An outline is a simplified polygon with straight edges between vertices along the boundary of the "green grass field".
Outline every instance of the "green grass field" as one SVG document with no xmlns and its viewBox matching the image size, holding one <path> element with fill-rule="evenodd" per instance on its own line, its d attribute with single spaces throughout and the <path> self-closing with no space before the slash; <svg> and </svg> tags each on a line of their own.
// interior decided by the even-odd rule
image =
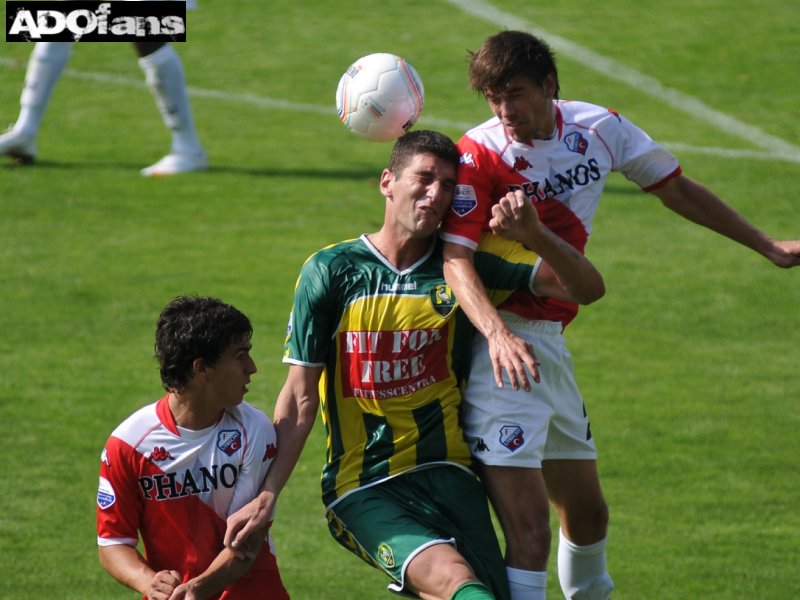
<svg viewBox="0 0 800 600">
<path fill-rule="evenodd" d="M 800 236 L 800 85 L 800 8 L 795 1 L 690 0 L 527 3 L 502 0 L 374 2 L 204 1 L 190 14 L 188 42 L 180 45 L 198 127 L 213 164 L 207 173 L 164 180 L 144 180 L 137 172 L 168 151 L 169 141 L 129 44 L 79 44 L 57 89 L 39 136 L 39 165 L 13 169 L 0 157 L 0 458 L 4 487 L 0 500 L 0 599 L 136 598 L 104 572 L 97 561 L 94 522 L 99 454 L 110 431 L 134 409 L 159 397 L 161 390 L 152 350 L 153 327 L 160 308 L 175 295 L 194 292 L 219 296 L 250 315 L 255 325 L 254 356 L 259 366 L 248 399 L 269 413 L 286 372 L 280 358 L 294 280 L 305 257 L 322 245 L 378 228 L 383 214 L 376 181 L 391 146 L 360 141 L 337 122 L 333 98 L 339 75 L 356 57 L 379 50 L 404 55 L 426 82 L 426 106 L 419 126 L 439 128 L 454 137 L 489 114 L 483 100 L 466 89 L 466 52 L 503 27 L 527 27 L 549 38 L 558 52 L 562 95 L 615 107 L 676 152 L 687 175 L 704 182 L 759 227 L 780 240 Z M 781 271 L 747 250 L 677 218 L 620 176 L 610 178 L 588 253 L 607 277 L 607 298 L 585 310 L 567 332 L 600 452 L 600 469 L 611 512 L 609 563 L 619 599 L 785 599 L 800 596 L 797 432 L 800 428 L 800 269 Z M 327 533 L 317 486 L 325 439 L 318 425 L 280 502 L 274 531 L 285 585 L 296 600 L 387 598 L 384 578 L 338 546 Z M 30 45 L 0 42 L 0 124 L 14 122 Z M 553 567 L 550 597 L 560 597 Z"/>
</svg>

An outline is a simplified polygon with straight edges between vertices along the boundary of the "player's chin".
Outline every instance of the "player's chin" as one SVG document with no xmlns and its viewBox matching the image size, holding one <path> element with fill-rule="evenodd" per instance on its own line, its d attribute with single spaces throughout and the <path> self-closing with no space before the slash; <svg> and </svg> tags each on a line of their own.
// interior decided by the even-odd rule
<svg viewBox="0 0 800 600">
<path fill-rule="evenodd" d="M 418 237 L 427 237 L 435 233 L 441 221 L 441 219 L 439 215 L 432 212 L 426 212 L 416 221 L 416 233 Z"/>
</svg>

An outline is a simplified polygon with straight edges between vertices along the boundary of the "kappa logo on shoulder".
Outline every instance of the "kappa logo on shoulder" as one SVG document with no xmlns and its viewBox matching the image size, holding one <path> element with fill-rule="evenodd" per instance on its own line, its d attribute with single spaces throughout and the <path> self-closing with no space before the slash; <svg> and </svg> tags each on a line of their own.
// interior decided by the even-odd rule
<svg viewBox="0 0 800 600">
<path fill-rule="evenodd" d="M 465 153 L 460 156 L 459 161 L 461 165 L 467 166 L 473 168 L 477 168 L 474 158 L 472 153 Z"/>
<path fill-rule="evenodd" d="M 522 156 L 515 156 L 513 164 L 509 170 L 509 172 L 521 172 L 528 169 L 534 167 L 531 163 L 526 157 Z"/>
<path fill-rule="evenodd" d="M 159 447 L 154 447 L 149 456 L 148 460 L 152 462 L 159 462 L 170 459 L 174 458 L 170 453 L 164 446 Z"/>
<path fill-rule="evenodd" d="M 266 447 L 265 453 L 262 459 L 262 462 L 275 458 L 277 454 L 277 446 L 273 443 L 268 443 Z"/>
</svg>

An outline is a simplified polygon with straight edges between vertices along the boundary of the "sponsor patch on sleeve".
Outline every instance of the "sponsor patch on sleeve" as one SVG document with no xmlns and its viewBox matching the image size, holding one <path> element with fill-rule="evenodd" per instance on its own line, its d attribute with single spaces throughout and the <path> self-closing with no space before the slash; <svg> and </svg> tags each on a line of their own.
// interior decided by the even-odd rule
<svg viewBox="0 0 800 600">
<path fill-rule="evenodd" d="M 458 215 L 462 217 L 466 215 L 476 208 L 477 204 L 477 199 L 475 191 L 473 187 L 469 185 L 457 185 L 455 190 L 454 197 L 452 204 L 452 210 Z"/>
<path fill-rule="evenodd" d="M 106 509 L 110 507 L 115 503 L 116 499 L 115 493 L 112 485 L 108 480 L 101 476 L 99 479 L 99 483 L 97 495 L 97 504 L 102 509 Z"/>
</svg>

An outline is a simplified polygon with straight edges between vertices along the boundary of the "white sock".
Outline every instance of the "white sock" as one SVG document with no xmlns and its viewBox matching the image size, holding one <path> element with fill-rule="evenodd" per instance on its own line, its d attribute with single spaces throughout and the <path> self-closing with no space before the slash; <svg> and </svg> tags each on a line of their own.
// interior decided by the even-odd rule
<svg viewBox="0 0 800 600">
<path fill-rule="evenodd" d="M 155 99 L 167 127 L 172 131 L 172 153 L 187 154 L 200 154 L 204 153 L 196 133 L 187 91 L 182 63 L 178 55 L 170 45 L 165 45 L 149 55 L 139 59 L 139 64 L 146 76 L 146 81 Z"/>
<path fill-rule="evenodd" d="M 36 136 L 53 90 L 70 58 L 73 46 L 73 42 L 37 42 L 31 54 L 27 67 L 25 83 L 20 99 L 21 111 L 13 129 L 23 131 Z"/>
<path fill-rule="evenodd" d="M 511 600 L 545 600 L 546 596 L 547 576 L 547 571 L 532 571 L 506 567 L 507 576 L 511 593 Z"/>
<path fill-rule="evenodd" d="M 560 530 L 559 533 L 558 564 L 559 579 L 563 593 L 567 599 L 582 600 L 607 600 L 615 587 L 607 571 L 606 548 L 607 538 L 587 546 L 579 546 L 569 541 Z"/>
</svg>

